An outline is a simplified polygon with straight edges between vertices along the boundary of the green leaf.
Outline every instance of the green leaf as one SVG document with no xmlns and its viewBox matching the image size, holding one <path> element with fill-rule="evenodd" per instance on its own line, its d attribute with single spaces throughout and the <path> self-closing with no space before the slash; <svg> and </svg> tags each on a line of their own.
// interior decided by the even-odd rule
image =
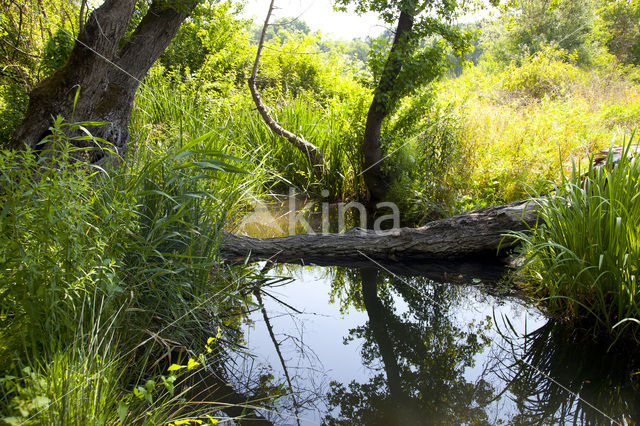
<svg viewBox="0 0 640 426">
<path fill-rule="evenodd" d="M 118 417 L 121 423 L 123 423 L 127 416 L 128 412 L 129 409 L 127 404 L 123 401 L 119 401 L 118 405 L 117 410 Z"/>
<path fill-rule="evenodd" d="M 199 366 L 199 362 L 191 358 L 192 359 L 189 359 L 187 367 L 189 371 Z"/>
</svg>

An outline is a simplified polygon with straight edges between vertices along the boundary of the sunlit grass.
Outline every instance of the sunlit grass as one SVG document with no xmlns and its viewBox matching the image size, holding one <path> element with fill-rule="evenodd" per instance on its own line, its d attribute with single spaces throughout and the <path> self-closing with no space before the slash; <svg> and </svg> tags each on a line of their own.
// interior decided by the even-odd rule
<svg viewBox="0 0 640 426">
<path fill-rule="evenodd" d="M 579 77 L 564 96 L 535 99 L 514 95 L 504 88 L 505 74 L 479 66 L 470 68 L 460 77 L 442 82 L 441 98 L 455 101 L 462 124 L 463 166 L 458 173 L 467 182 L 465 194 L 475 204 L 494 204 L 524 198 L 531 187 L 541 191 L 548 188 L 548 181 L 557 181 L 557 171 L 562 168 L 569 171 L 571 157 L 583 161 L 595 150 L 608 147 L 613 139 L 621 140 L 640 124 L 637 111 L 640 102 L 638 86 L 618 75 L 605 76 L 596 72 L 580 71 Z"/>
</svg>

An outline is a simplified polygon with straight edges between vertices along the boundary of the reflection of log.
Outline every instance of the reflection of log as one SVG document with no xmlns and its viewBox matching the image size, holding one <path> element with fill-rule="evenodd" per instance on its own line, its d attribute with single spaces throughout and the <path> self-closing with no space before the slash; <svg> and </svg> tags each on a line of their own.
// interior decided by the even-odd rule
<svg viewBox="0 0 640 426">
<path fill-rule="evenodd" d="M 394 230 L 378 232 L 356 228 L 341 234 L 303 234 L 278 238 L 260 239 L 226 233 L 222 244 L 221 253 L 225 258 L 232 260 L 240 260 L 250 255 L 254 258 L 276 260 L 281 262 L 301 260 L 307 263 L 338 264 L 353 261 L 364 261 L 367 257 L 382 261 L 419 261 L 448 259 L 493 258 L 506 256 L 508 248 L 513 247 L 513 239 L 504 239 L 504 234 L 513 231 L 525 231 L 538 220 L 534 203 L 522 201 L 501 206 L 487 207 L 442 220 L 431 222 L 421 228 L 402 228 Z"/>
</svg>

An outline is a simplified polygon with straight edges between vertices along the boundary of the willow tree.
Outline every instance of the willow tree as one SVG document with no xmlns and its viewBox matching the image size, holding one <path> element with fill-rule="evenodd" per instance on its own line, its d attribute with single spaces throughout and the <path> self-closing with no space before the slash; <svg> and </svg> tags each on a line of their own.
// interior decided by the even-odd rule
<svg viewBox="0 0 640 426">
<path fill-rule="evenodd" d="M 457 0 L 336 0 L 336 9 L 347 10 L 349 5 L 354 5 L 357 13 L 377 12 L 385 23 L 395 26 L 395 32 L 386 56 L 381 67 L 368 114 L 362 143 L 363 167 L 363 176 L 373 202 L 382 201 L 391 185 L 393 177 L 384 171 L 385 159 L 381 139 L 384 120 L 391 115 L 403 98 L 438 78 L 447 70 L 449 53 L 461 58 L 471 47 L 472 33 L 461 31 L 454 21 L 462 9 Z"/>
<path fill-rule="evenodd" d="M 35 87 L 29 95 L 29 104 L 25 118 L 14 134 L 11 143 L 15 148 L 28 147 L 43 149 L 38 144 L 48 133 L 53 117 L 60 115 L 69 120 L 100 123 L 105 122 L 109 124 L 93 126 L 89 129 L 94 137 L 107 141 L 120 154 L 126 152 L 129 133 L 127 128 L 137 88 L 149 69 L 164 51 L 178 31 L 179 27 L 196 5 L 199 0 L 164 0 L 140 1 L 141 9 L 147 11 L 137 25 L 133 26 L 132 21 L 138 0 L 105 0 L 102 5 L 93 11 L 82 25 L 74 47 L 67 62 Z M 96 150 L 92 156 L 93 162 L 105 158 L 105 150 Z"/>
</svg>

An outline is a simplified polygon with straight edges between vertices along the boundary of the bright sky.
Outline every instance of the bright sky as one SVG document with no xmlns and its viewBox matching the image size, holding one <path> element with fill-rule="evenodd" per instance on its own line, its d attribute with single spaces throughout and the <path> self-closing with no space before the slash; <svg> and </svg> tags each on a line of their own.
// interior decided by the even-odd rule
<svg viewBox="0 0 640 426">
<path fill-rule="evenodd" d="M 383 32 L 385 28 L 383 23 L 379 21 L 376 13 L 370 13 L 360 16 L 353 12 L 337 12 L 332 9 L 333 0 L 276 0 L 276 5 L 278 9 L 274 11 L 272 22 L 282 17 L 299 17 L 308 24 L 312 31 L 320 31 L 329 37 L 349 39 L 356 38 L 364 38 L 378 35 Z M 262 24 L 265 19 L 270 0 L 248 0 L 244 15 L 254 18 L 256 23 Z M 460 22 L 469 22 L 487 16 L 489 12 L 485 11 L 461 19 Z"/>
<path fill-rule="evenodd" d="M 384 31 L 383 24 L 377 19 L 377 15 L 372 13 L 360 16 L 354 13 L 337 12 L 333 10 L 332 0 L 277 0 L 272 22 L 282 17 L 299 17 L 308 24 L 312 31 L 319 31 L 333 38 L 339 38 L 350 39 L 358 37 L 364 38 L 370 35 L 377 35 Z M 256 23 L 262 23 L 265 19 L 269 4 L 269 0 L 248 0 L 244 13 L 249 17 L 253 17 Z"/>
</svg>

